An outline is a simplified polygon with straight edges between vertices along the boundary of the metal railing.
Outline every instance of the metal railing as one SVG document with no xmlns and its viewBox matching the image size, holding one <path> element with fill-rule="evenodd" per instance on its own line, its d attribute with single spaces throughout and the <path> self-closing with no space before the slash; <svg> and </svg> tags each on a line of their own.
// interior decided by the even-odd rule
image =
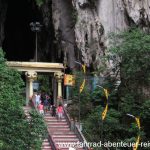
<svg viewBox="0 0 150 150">
<path fill-rule="evenodd" d="M 82 143 L 87 143 L 87 142 L 85 138 L 79 128 L 78 128 L 75 124 L 74 131 L 79 139 Z M 85 150 L 89 150 L 89 149 L 86 144 L 84 144 L 84 148 Z"/>
<path fill-rule="evenodd" d="M 68 124 L 70 129 L 71 129 L 71 120 L 69 116 L 66 111 L 65 107 L 63 106 L 64 113 L 67 123 Z"/>
<path fill-rule="evenodd" d="M 53 150 L 58 150 L 58 149 L 52 137 L 49 133 L 48 131 L 48 140 L 52 149 Z"/>
<path fill-rule="evenodd" d="M 79 129 L 75 124 L 73 125 L 72 126 L 72 122 L 64 106 L 63 108 L 65 117 L 68 124 L 71 130 L 73 130 L 77 136 L 80 142 L 84 143 L 88 143 L 87 142 L 82 133 Z M 84 148 L 85 150 L 89 150 L 89 148 L 85 145 L 87 144 L 84 144 Z"/>
</svg>

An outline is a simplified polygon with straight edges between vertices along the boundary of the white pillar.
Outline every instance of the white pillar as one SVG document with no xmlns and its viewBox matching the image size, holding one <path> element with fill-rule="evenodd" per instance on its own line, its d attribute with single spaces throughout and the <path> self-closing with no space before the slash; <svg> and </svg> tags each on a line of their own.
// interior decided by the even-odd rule
<svg viewBox="0 0 150 150">
<path fill-rule="evenodd" d="M 34 79 L 30 78 L 29 79 L 29 97 L 32 97 L 33 95 L 33 83 Z"/>
<path fill-rule="evenodd" d="M 57 79 L 57 84 L 58 82 L 57 87 L 58 90 L 57 91 L 57 99 L 61 97 L 62 97 L 62 81 L 63 77 L 64 77 L 62 72 L 56 72 L 58 73 L 54 73 L 55 78 Z M 58 102 L 55 103 L 58 105 Z"/>
<path fill-rule="evenodd" d="M 27 77 L 26 79 L 26 105 L 28 105 L 29 97 L 29 85 Z"/>
<path fill-rule="evenodd" d="M 60 80 L 58 80 L 58 97 L 62 97 L 62 81 Z"/>
<path fill-rule="evenodd" d="M 29 97 L 32 97 L 33 95 L 33 82 L 37 77 L 37 73 L 34 71 L 29 71 L 25 73 L 26 77 L 27 82 L 26 80 L 27 83 L 28 81 L 26 89 L 26 94 L 28 97 L 26 97 L 26 105 L 28 105 L 28 103 Z"/>
</svg>

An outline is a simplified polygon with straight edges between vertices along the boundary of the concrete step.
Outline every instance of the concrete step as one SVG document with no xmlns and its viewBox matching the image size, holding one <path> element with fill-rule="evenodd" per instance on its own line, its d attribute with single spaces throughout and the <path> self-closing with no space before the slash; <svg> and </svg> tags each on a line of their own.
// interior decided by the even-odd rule
<svg viewBox="0 0 150 150">
<path fill-rule="evenodd" d="M 52 122 L 56 123 L 67 122 L 65 119 L 60 120 L 62 121 L 55 119 L 52 120 L 48 119 L 44 119 L 46 123 L 47 122 Z"/>
<path fill-rule="evenodd" d="M 69 126 L 67 125 L 63 125 L 59 124 L 57 125 L 48 125 L 49 128 L 69 128 Z"/>
<path fill-rule="evenodd" d="M 78 137 L 74 134 L 75 135 L 62 135 L 58 134 L 60 135 L 54 135 L 51 137 L 56 138 L 75 138 Z"/>
<path fill-rule="evenodd" d="M 25 112 L 29 112 L 31 109 L 31 107 L 23 107 L 23 109 Z"/>
<path fill-rule="evenodd" d="M 70 128 L 52 128 L 48 127 L 48 131 L 50 131 L 50 133 L 53 132 L 62 131 L 60 132 L 65 132 L 65 133 L 70 131 Z"/>
<path fill-rule="evenodd" d="M 54 117 L 44 116 L 45 121 L 46 120 L 51 120 L 49 121 L 54 120 L 58 120 L 58 118 Z M 61 120 L 66 120 L 66 118 L 61 118 Z"/>
<path fill-rule="evenodd" d="M 70 148 L 68 147 L 59 147 L 58 145 L 59 150 L 68 150 Z M 75 150 L 83 150 L 85 149 L 81 148 L 76 147 Z"/>
<path fill-rule="evenodd" d="M 52 146 L 44 146 L 40 148 L 43 150 L 52 150 L 51 147 Z"/>
<path fill-rule="evenodd" d="M 51 150 L 51 147 L 49 142 L 48 139 L 44 139 L 41 147 L 42 150 Z"/>
<path fill-rule="evenodd" d="M 67 122 L 63 121 L 56 121 L 58 122 L 52 121 L 47 121 L 47 124 L 50 125 L 67 125 Z"/>
<path fill-rule="evenodd" d="M 70 147 L 76 147 L 77 150 L 79 149 L 83 149 L 84 148 L 80 146 L 82 145 L 76 145 L 79 143 L 75 142 L 69 142 L 71 143 L 67 142 L 69 143 L 65 142 L 56 142 L 56 146 L 62 149 L 66 149 Z"/>
<path fill-rule="evenodd" d="M 45 118 L 46 118 L 55 119 L 53 118 L 57 119 L 57 117 L 55 116 L 53 116 L 45 114 L 44 117 Z M 62 118 L 63 119 L 65 119 L 64 115 Z"/>
<path fill-rule="evenodd" d="M 53 133 L 52 136 L 55 135 L 75 135 L 75 133 L 71 131 L 67 132 L 63 131 L 53 131 L 55 132 L 50 131 Z"/>
<path fill-rule="evenodd" d="M 49 145 L 49 142 L 48 141 L 44 141 L 42 144 L 42 146 L 44 146 L 47 145 L 45 146 Z"/>
<path fill-rule="evenodd" d="M 25 115 L 27 120 L 30 120 L 31 118 L 30 114 L 29 113 L 30 109 L 31 111 L 31 107 L 27 106 L 25 106 L 23 107 L 24 113 Z"/>
<path fill-rule="evenodd" d="M 78 142 L 80 140 L 77 138 L 69 138 L 71 139 L 65 138 L 56 138 L 53 140 L 57 143 L 58 142 Z"/>
</svg>

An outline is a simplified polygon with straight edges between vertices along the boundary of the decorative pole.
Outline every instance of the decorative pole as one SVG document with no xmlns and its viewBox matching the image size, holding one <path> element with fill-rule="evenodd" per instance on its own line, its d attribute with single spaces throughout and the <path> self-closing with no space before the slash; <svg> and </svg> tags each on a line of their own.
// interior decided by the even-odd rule
<svg viewBox="0 0 150 150">
<path fill-rule="evenodd" d="M 106 105 L 101 115 L 102 122 L 102 126 L 101 135 L 102 143 L 104 143 L 103 136 L 103 122 L 106 117 L 108 109 L 108 103 L 109 95 L 108 90 L 99 85 L 97 85 L 97 87 L 102 88 L 104 92 L 106 99 Z"/>
<path fill-rule="evenodd" d="M 138 148 L 138 147 L 140 140 L 140 133 L 139 135 L 141 127 L 140 118 L 139 117 L 135 117 L 135 116 L 130 114 L 126 114 L 126 115 L 135 119 L 137 125 L 139 132 L 138 130 L 139 133 L 137 134 L 139 134 L 136 140 L 136 142 L 133 148 L 133 150 L 137 150 Z"/>
<path fill-rule="evenodd" d="M 80 103 L 81 103 L 80 96 L 84 88 L 85 84 L 85 80 L 86 68 L 85 64 L 81 64 L 80 62 L 75 61 L 75 63 L 79 64 L 82 68 L 84 74 L 84 78 L 80 86 L 79 91 L 79 130 L 80 128 L 80 116 L 81 116 Z"/>
</svg>

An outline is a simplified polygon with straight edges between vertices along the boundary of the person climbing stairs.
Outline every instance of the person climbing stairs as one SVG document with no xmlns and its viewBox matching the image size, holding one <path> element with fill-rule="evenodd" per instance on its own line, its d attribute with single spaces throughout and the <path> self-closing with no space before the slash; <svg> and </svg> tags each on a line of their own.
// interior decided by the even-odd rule
<svg viewBox="0 0 150 150">
<path fill-rule="evenodd" d="M 80 141 L 79 140 L 76 134 L 72 131 L 71 130 L 69 126 L 65 117 L 64 116 L 60 122 L 56 117 L 53 117 L 49 114 L 51 113 L 47 113 L 46 115 L 45 113 L 44 119 L 48 127 L 48 131 L 51 136 L 54 143 L 58 150 L 68 150 L 69 148 L 70 147 L 74 145 L 76 146 L 78 150 L 83 150 L 83 148 L 81 148 L 77 147 L 76 143 Z"/>
<path fill-rule="evenodd" d="M 58 117 L 51 116 L 50 112 L 47 112 L 44 117 L 45 122 L 47 126 L 48 132 L 57 150 L 67 150 L 71 147 L 74 147 L 74 144 L 77 150 L 85 150 L 81 147 L 77 147 L 79 146 L 75 144 L 79 142 L 79 139 L 73 130 L 72 132 L 65 117 L 63 117 L 61 121 L 56 118 Z M 44 138 L 42 145 L 41 150 L 53 150 L 53 149 L 50 143 L 49 137 L 48 136 L 45 140 Z M 23 107 L 27 120 L 31 118 L 29 112 L 31 109 L 31 107 L 30 106 L 27 106 Z"/>
</svg>

